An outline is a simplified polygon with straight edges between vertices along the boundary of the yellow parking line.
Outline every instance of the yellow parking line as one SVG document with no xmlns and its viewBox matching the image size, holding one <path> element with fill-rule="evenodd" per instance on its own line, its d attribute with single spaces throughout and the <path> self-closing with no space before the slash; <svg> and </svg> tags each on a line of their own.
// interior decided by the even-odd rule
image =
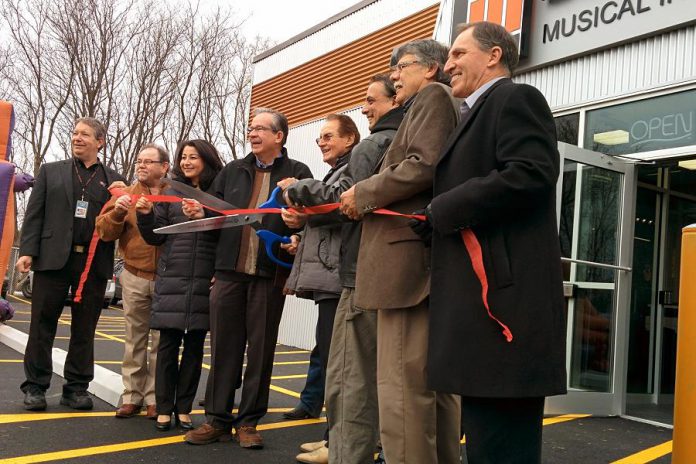
<svg viewBox="0 0 696 464">
<path fill-rule="evenodd" d="M 543 425 L 549 425 L 566 422 L 579 419 L 590 417 L 592 416 L 588 414 L 569 414 L 553 417 L 543 419 Z"/>
<path fill-rule="evenodd" d="M 276 391 L 276 392 L 280 393 L 300 399 L 301 395 L 299 393 L 280 387 L 274 385 L 270 385 L 270 390 Z"/>
<path fill-rule="evenodd" d="M 276 351 L 275 354 L 278 355 L 285 355 L 302 354 L 306 354 L 310 353 L 310 351 L 304 350 L 298 350 L 294 351 Z"/>
<path fill-rule="evenodd" d="M 169 437 L 156 439 L 135 441 L 115 444 L 90 447 L 54 452 L 22 456 L 0 460 L 0 464 L 28 464 L 52 461 L 105 454 L 137 449 L 181 443 L 184 441 L 184 435 L 178 435 Z M 260 425 L 256 428 L 259 430 L 269 430 L 294 427 L 306 425 L 311 425 L 325 422 L 326 418 L 319 418 Z"/>
<path fill-rule="evenodd" d="M 10 414 L 0 414 L 0 424 L 53 420 L 70 419 L 80 419 L 100 417 L 114 417 L 114 411 L 108 412 L 70 413 L 42 413 L 36 412 L 32 413 Z M 292 410 L 294 408 L 268 408 L 267 413 L 284 413 Z M 199 409 L 190 411 L 190 415 L 201 415 L 205 414 L 205 410 Z M 238 409 L 233 409 L 232 414 L 238 414 Z M 144 410 L 141 415 L 145 414 Z"/>
<path fill-rule="evenodd" d="M 7 359 L 9 360 L 0 360 L 0 363 L 21 363 L 24 361 L 22 360 L 11 360 Z"/>
<path fill-rule="evenodd" d="M 114 412 L 93 412 L 89 413 L 36 413 L 14 414 L 4 414 L 0 415 L 0 424 L 5 424 L 23 422 L 27 422 L 62 419 L 75 418 L 111 417 L 114 417 Z"/>
<path fill-rule="evenodd" d="M 294 379 L 298 379 L 305 378 L 308 376 L 305 374 L 299 374 L 297 375 L 293 375 L 273 376 L 270 378 L 273 380 L 279 380 Z"/>
<path fill-rule="evenodd" d="M 673 443 L 671 439 L 670 441 L 655 446 L 629 456 L 611 463 L 612 464 L 641 464 L 651 462 L 672 452 Z"/>
</svg>

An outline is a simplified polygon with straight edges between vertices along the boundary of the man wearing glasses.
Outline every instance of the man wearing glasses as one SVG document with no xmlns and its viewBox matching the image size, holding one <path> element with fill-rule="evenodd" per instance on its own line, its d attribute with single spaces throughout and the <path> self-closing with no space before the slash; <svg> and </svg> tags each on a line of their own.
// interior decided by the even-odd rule
<svg viewBox="0 0 696 464">
<path fill-rule="evenodd" d="M 19 258 L 16 264 L 18 272 L 34 271 L 31 323 L 24 359 L 25 382 L 20 386 L 25 395 L 23 408 L 34 411 L 47 409 L 45 392 L 49 387 L 52 375 L 52 347 L 60 317 L 70 288 L 76 289 L 87 259 L 87 254 L 97 215 L 109 198 L 108 185 L 123 178 L 98 160 L 98 152 L 106 145 L 106 128 L 100 121 L 86 116 L 76 121 L 71 138 L 71 159 L 41 165 L 27 207 L 22 232 Z M 114 243 L 99 242 L 95 251 L 93 265 L 84 285 L 81 303 L 71 303 L 71 335 L 64 371 L 65 383 L 60 403 L 73 409 L 86 410 L 93 408 L 93 402 L 86 390 L 94 375 L 94 334 L 101 311 L 106 285 L 113 272 Z"/>
<path fill-rule="evenodd" d="M 205 397 L 206 423 L 186 434 L 186 442 L 200 445 L 229 440 L 232 427 L 237 431 L 235 436 L 241 447 L 253 449 L 263 448 L 263 440 L 256 428 L 257 422 L 267 413 L 271 375 L 279 325 L 285 298 L 282 291 L 287 273 L 270 260 L 251 226 L 221 229 L 216 256 L 214 283 L 210 292 L 211 364 Z M 271 109 L 262 108 L 254 110 L 254 116 L 247 131 L 251 152 L 244 158 L 232 161 L 218 174 L 209 192 L 234 205 L 244 208 L 256 208 L 268 199 L 271 192 L 280 180 L 288 177 L 311 178 L 312 174 L 305 164 L 289 158 L 285 145 L 288 133 L 288 119 L 281 113 Z M 292 231 L 283 222 L 280 215 L 268 214 L 262 221 L 263 228 L 281 235 L 290 235 Z M 204 214 L 199 203 L 194 201 L 183 205 L 183 212 L 190 218 L 202 218 Z M 240 386 L 242 391 L 238 414 L 232 415 L 235 391 Z M 242 372 L 247 341 L 247 364 L 242 385 Z M 290 256 L 286 254 L 279 259 L 289 262 Z"/>
<path fill-rule="evenodd" d="M 377 383 L 381 440 L 387 463 L 427 463 L 454 464 L 460 462 L 460 406 L 456 395 L 435 393 L 427 388 L 428 304 L 430 282 L 429 249 L 410 228 L 407 219 L 365 214 L 383 207 L 402 213 L 410 213 L 423 208 L 430 202 L 435 165 L 441 149 L 458 122 L 459 102 L 452 97 L 448 77 L 443 71 L 448 49 L 434 40 L 417 40 L 395 49 L 391 78 L 396 89 L 396 102 L 404 107 L 405 116 L 376 174 L 356 184 L 341 195 L 342 212 L 355 220 L 363 217 L 363 229 L 358 256 L 354 303 L 357 308 L 377 311 Z"/>
<path fill-rule="evenodd" d="M 101 240 L 109 243 L 119 239 L 119 248 L 124 259 L 124 268 L 120 276 L 123 292 L 123 304 L 126 330 L 122 374 L 124 389 L 121 398 L 121 405 L 116 412 L 116 418 L 129 418 L 139 413 L 142 408 L 146 406 L 146 418 L 156 419 L 155 394 L 154 388 L 155 378 L 155 366 L 160 332 L 150 330 L 150 314 L 154 292 L 154 282 L 159 254 L 158 248 L 148 245 L 142 237 L 137 226 L 136 210 L 129 194 L 108 201 L 105 209 L 96 221 L 96 229 Z M 137 182 L 133 185 L 124 189 L 127 193 L 137 195 L 156 195 L 166 187 L 163 180 L 169 168 L 169 154 L 163 147 L 149 143 L 138 154 L 135 167 Z M 152 343 L 150 352 L 148 354 L 148 337 Z"/>
</svg>

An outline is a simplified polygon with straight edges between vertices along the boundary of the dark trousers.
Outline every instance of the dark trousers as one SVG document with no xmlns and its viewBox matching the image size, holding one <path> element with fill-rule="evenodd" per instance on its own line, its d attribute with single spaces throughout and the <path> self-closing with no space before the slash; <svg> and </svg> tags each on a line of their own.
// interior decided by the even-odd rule
<svg viewBox="0 0 696 464">
<path fill-rule="evenodd" d="M 528 464 L 541 463 L 542 433 L 543 410 L 545 398 L 482 398 L 462 397 L 462 429 L 466 438 L 466 451 L 468 464 Z"/>
<path fill-rule="evenodd" d="M 269 390 L 279 326 L 285 299 L 281 288 L 275 287 L 272 279 L 247 276 L 244 281 L 222 280 L 217 276 L 210 295 L 211 345 L 211 370 L 208 377 L 205 399 L 206 415 L 210 424 L 219 429 L 230 430 L 232 426 L 248 425 L 255 426 L 268 410 Z M 235 390 L 241 386 L 243 391 L 236 419 L 231 413 L 234 403 Z M 242 376 L 245 348 L 247 353 L 247 365 L 242 386 Z"/>
<path fill-rule="evenodd" d="M 26 381 L 22 383 L 21 388 L 24 393 L 30 389 L 48 390 L 52 374 L 52 349 L 59 320 L 70 288 L 77 289 L 80 276 L 86 261 L 86 253 L 72 253 L 63 269 L 51 271 L 35 271 L 33 278 L 33 289 L 29 335 L 24 358 L 24 366 Z M 73 303 L 71 311 L 71 333 L 64 371 L 65 384 L 62 391 L 66 394 L 86 390 L 94 375 L 94 335 L 101 312 L 106 285 L 106 279 L 96 277 L 90 272 L 83 289 L 81 304 Z"/>
<path fill-rule="evenodd" d="M 161 329 L 155 376 L 155 392 L 157 413 L 161 415 L 169 415 L 173 413 L 184 414 L 190 413 L 201 375 L 206 330 L 193 330 L 186 332 L 176 329 Z M 179 350 L 183 339 L 183 351 L 179 362 Z"/>
</svg>

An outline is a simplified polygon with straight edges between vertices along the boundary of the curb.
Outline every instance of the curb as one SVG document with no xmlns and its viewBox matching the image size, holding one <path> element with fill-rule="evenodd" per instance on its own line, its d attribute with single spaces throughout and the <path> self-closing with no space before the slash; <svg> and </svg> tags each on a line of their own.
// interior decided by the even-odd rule
<svg viewBox="0 0 696 464">
<path fill-rule="evenodd" d="M 94 380 L 89 384 L 88 391 L 100 399 L 114 406 L 118 406 L 123 387 L 122 380 L 120 375 L 99 365 L 94 365 Z M 28 339 L 28 334 L 3 324 L 0 324 L 0 342 L 24 355 Z M 53 372 L 59 376 L 63 375 L 67 351 L 54 347 L 52 350 L 53 368 Z"/>
</svg>

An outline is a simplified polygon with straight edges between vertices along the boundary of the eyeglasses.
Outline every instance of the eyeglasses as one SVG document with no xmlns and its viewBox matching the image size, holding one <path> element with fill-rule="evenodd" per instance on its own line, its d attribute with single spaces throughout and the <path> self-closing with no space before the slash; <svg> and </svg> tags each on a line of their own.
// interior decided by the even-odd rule
<svg viewBox="0 0 696 464">
<path fill-rule="evenodd" d="M 323 141 L 324 143 L 328 143 L 334 136 L 334 134 L 329 133 L 322 135 L 314 140 L 318 144 L 319 144 Z"/>
<path fill-rule="evenodd" d="M 398 70 L 399 72 L 403 71 L 403 69 L 414 64 L 422 64 L 422 62 L 417 60 L 413 60 L 415 61 L 408 61 L 402 62 L 390 67 L 390 71 L 394 72 Z"/>
<path fill-rule="evenodd" d="M 247 134 L 249 134 L 255 131 L 258 132 L 265 131 L 269 131 L 276 132 L 273 128 L 265 126 L 251 126 L 253 127 L 248 127 L 246 130 Z"/>
<path fill-rule="evenodd" d="M 149 166 L 153 164 L 158 163 L 160 164 L 164 162 L 160 161 L 157 161 L 148 159 L 144 159 L 140 160 L 141 159 L 135 161 L 136 166 L 137 165 L 141 165 Z"/>
</svg>

